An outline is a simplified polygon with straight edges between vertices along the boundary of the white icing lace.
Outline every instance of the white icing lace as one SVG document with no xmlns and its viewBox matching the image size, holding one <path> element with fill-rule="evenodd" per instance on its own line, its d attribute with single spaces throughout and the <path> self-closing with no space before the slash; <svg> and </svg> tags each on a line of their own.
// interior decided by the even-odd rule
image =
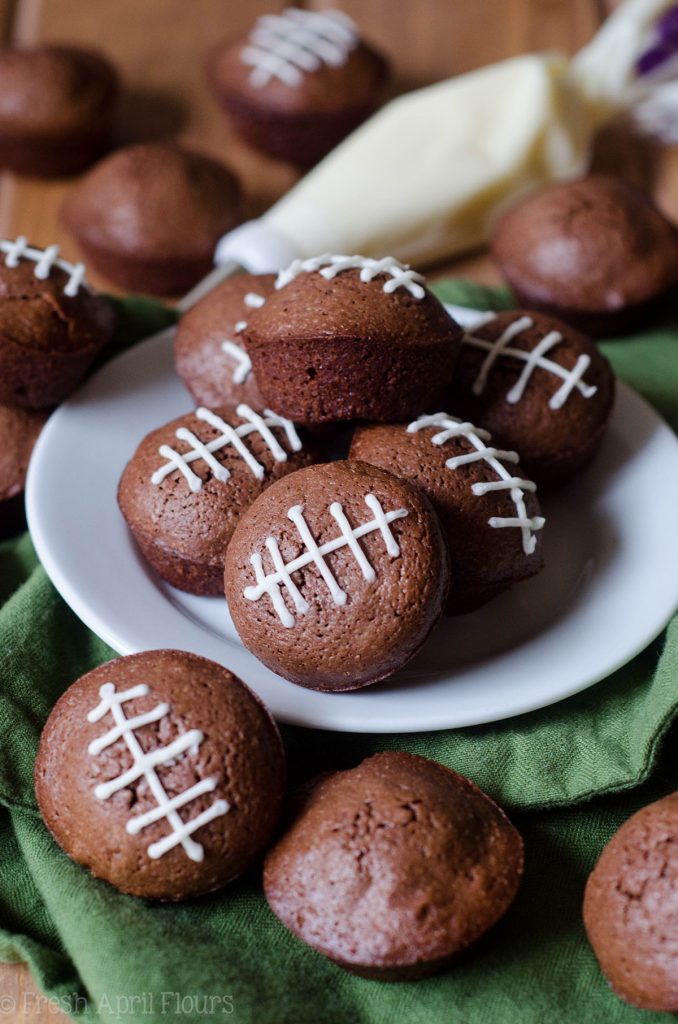
<svg viewBox="0 0 678 1024">
<path fill-rule="evenodd" d="M 116 777 L 96 786 L 94 792 L 97 799 L 106 800 L 116 792 L 144 778 L 157 805 L 149 811 L 129 819 L 126 825 L 127 834 L 135 835 L 153 823 L 164 820 L 169 824 L 171 831 L 167 836 L 147 847 L 148 856 L 153 859 L 159 858 L 179 844 L 192 861 L 201 862 L 205 856 L 203 846 L 191 838 L 193 833 L 216 818 L 226 814 L 230 808 L 227 800 L 217 799 L 204 811 L 185 822 L 178 812 L 183 807 L 203 795 L 215 791 L 217 778 L 205 778 L 170 799 L 157 772 L 158 768 L 171 765 L 185 753 L 195 754 L 204 738 L 203 732 L 195 729 L 182 733 L 172 743 L 144 752 L 136 733 L 139 728 L 159 721 L 169 715 L 170 707 L 168 703 L 159 703 L 152 710 L 127 719 L 123 705 L 135 699 L 148 695 L 150 688 L 143 683 L 118 694 L 115 683 L 103 684 L 99 692 L 101 702 L 86 715 L 89 722 L 96 723 L 110 713 L 115 725 L 110 730 L 89 744 L 88 753 L 94 757 L 122 738 L 134 762 L 130 768 Z"/>
<path fill-rule="evenodd" d="M 480 460 L 486 463 L 498 475 L 496 481 L 474 483 L 471 488 L 473 495 L 482 496 L 493 491 L 508 490 L 516 510 L 516 517 L 489 517 L 488 524 L 493 528 L 517 528 L 521 530 L 523 549 L 528 556 L 534 552 L 537 540 L 535 533 L 542 529 L 545 521 L 542 516 L 528 517 L 525 503 L 525 492 L 536 492 L 536 485 L 531 481 L 513 476 L 502 463 L 516 463 L 520 460 L 517 452 L 500 450 L 487 444 L 492 436 L 487 432 L 444 413 L 423 416 L 407 426 L 407 433 L 415 433 L 426 428 L 441 427 L 440 431 L 432 436 L 431 440 L 434 445 L 442 445 L 453 438 L 462 437 L 469 441 L 474 450 L 447 460 L 446 467 L 453 470 Z"/>
<path fill-rule="evenodd" d="M 228 339 L 223 342 L 221 347 L 223 352 L 234 360 L 236 364 L 232 376 L 233 383 L 237 385 L 244 383 L 250 375 L 252 368 L 251 360 L 244 347 L 243 347 L 232 340 Z M 265 304 L 265 298 L 257 293 L 249 292 L 244 296 L 244 304 L 250 308 L 259 308 Z M 241 320 L 235 324 L 234 333 L 241 333 L 247 325 L 247 321 Z"/>
<path fill-rule="evenodd" d="M 375 582 L 376 573 L 358 542 L 360 538 L 375 531 L 380 531 L 388 555 L 393 559 L 400 555 L 399 546 L 390 528 L 391 523 L 408 515 L 407 509 L 399 509 L 385 513 L 377 497 L 368 493 L 364 499 L 374 518 L 354 528 L 350 524 L 339 501 L 332 502 L 327 508 L 341 531 L 334 539 L 319 546 L 312 534 L 303 514 L 303 505 L 296 505 L 289 509 L 288 516 L 295 526 L 304 546 L 303 553 L 287 564 L 283 560 L 277 540 L 270 536 L 264 542 L 273 563 L 274 572 L 264 574 L 262 555 L 258 552 L 252 554 L 250 560 L 254 570 L 256 583 L 245 588 L 243 593 L 246 600 L 257 601 L 266 593 L 270 598 L 274 609 L 284 627 L 291 628 L 297 622 L 286 606 L 281 588 L 285 588 L 298 615 L 308 614 L 309 606 L 292 578 L 294 573 L 314 563 L 318 570 L 336 606 L 346 605 L 347 595 L 335 578 L 326 560 L 326 555 L 345 547 L 349 548 L 365 580 Z"/>
<path fill-rule="evenodd" d="M 215 413 L 203 407 L 196 409 L 195 416 L 221 433 L 205 444 L 192 431 L 185 427 L 177 428 L 175 437 L 189 445 L 188 451 L 180 452 L 168 445 L 161 445 L 157 451 L 168 461 L 152 474 L 151 483 L 158 486 L 165 477 L 177 470 L 184 476 L 191 491 L 197 493 L 202 489 L 203 480 L 191 470 L 190 464 L 197 460 L 204 460 L 216 479 L 225 483 L 230 477 L 230 471 L 213 456 L 229 444 L 243 460 L 254 476 L 260 480 L 264 478 L 265 468 L 254 456 L 243 441 L 246 436 L 254 432 L 259 433 L 277 463 L 287 461 L 288 455 L 270 428 L 277 427 L 282 429 L 290 452 L 301 451 L 302 445 L 293 423 L 267 409 L 260 415 L 243 403 L 236 407 L 236 413 L 244 422 L 235 427 L 227 423 Z"/>
<path fill-rule="evenodd" d="M 564 340 L 562 334 L 555 330 L 547 333 L 531 351 L 510 347 L 511 340 L 534 326 L 534 321 L 526 315 L 511 322 L 495 341 L 488 341 L 467 333 L 462 341 L 464 345 L 486 351 L 487 355 L 472 386 L 474 395 L 481 395 L 486 387 L 487 381 L 495 362 L 503 357 L 522 361 L 525 365 L 518 379 L 506 395 L 506 401 L 512 404 L 519 402 L 535 370 L 540 368 L 562 379 L 563 383 L 550 398 L 549 407 L 554 410 L 560 409 L 575 389 L 585 398 L 591 398 L 597 391 L 597 387 L 585 383 L 583 377 L 591 362 L 590 355 L 582 353 L 570 371 L 552 360 L 545 358 L 547 353 Z"/>
<path fill-rule="evenodd" d="M 83 263 L 73 264 L 59 258 L 59 245 L 52 245 L 43 250 L 29 246 L 25 237 L 21 236 L 14 241 L 0 240 L 0 252 L 5 254 L 5 267 L 14 268 L 19 265 L 20 260 L 29 260 L 35 262 L 34 276 L 41 280 L 47 279 L 55 266 L 68 273 L 69 277 L 64 289 L 64 294 L 69 297 L 73 297 L 77 295 L 80 288 L 85 282 L 85 275 L 86 269 Z"/>
<path fill-rule="evenodd" d="M 275 285 L 276 289 L 282 289 L 302 273 L 319 272 L 325 279 L 330 280 L 340 273 L 353 269 L 360 269 L 360 281 L 369 282 L 382 275 L 387 278 L 383 285 L 383 292 L 390 293 L 404 287 L 415 299 L 422 299 L 426 293 L 423 285 L 425 278 L 407 265 L 401 263 L 391 256 L 380 259 L 373 259 L 357 255 L 347 256 L 327 253 L 320 256 L 303 260 L 297 259 L 292 262 L 289 267 L 279 273 Z"/>
<path fill-rule="evenodd" d="M 279 15 L 264 15 L 258 19 L 248 38 L 248 44 L 241 50 L 240 57 L 243 63 L 251 67 L 250 82 L 256 87 L 261 87 L 276 78 L 291 88 L 301 85 L 305 73 L 318 71 L 323 65 L 338 67 L 344 64 L 352 50 L 358 45 L 359 39 L 354 21 L 340 11 L 313 12 L 289 7 Z"/>
</svg>

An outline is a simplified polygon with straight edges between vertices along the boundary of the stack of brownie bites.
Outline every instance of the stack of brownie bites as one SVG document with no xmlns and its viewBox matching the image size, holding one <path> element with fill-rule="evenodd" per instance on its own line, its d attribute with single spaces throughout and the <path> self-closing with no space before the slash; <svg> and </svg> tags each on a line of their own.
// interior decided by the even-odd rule
<svg viewBox="0 0 678 1024">
<path fill-rule="evenodd" d="M 294 684 L 332 693 L 369 686 L 392 675 L 418 652 L 442 615 L 471 612 L 542 568 L 543 521 L 534 480 L 552 488 L 569 478 L 592 457 L 609 415 L 615 389 L 607 363 L 587 337 L 546 314 L 517 311 L 488 318 L 473 334 L 465 333 L 412 269 L 394 260 L 328 254 L 295 262 L 276 276 L 243 274 L 225 281 L 183 316 L 175 336 L 175 366 L 198 406 L 144 437 L 121 474 L 118 502 L 143 557 L 164 580 L 190 593 L 225 597 L 242 642 L 265 664 Z M 265 850 L 264 891 L 272 911 L 300 939 L 347 970 L 385 980 L 416 979 L 444 969 L 503 916 L 515 897 L 523 872 L 523 840 L 498 806 L 469 780 L 432 761 L 400 752 L 385 753 L 309 782 L 293 802 L 284 829 L 274 842 L 284 796 L 284 755 L 275 725 L 257 698 L 223 667 L 181 651 L 152 651 L 108 663 L 76 681 L 57 703 L 43 732 L 36 768 L 36 790 L 44 821 L 70 856 L 126 893 L 174 901 L 216 889 L 239 875 Z M 525 462 L 512 446 L 520 440 Z"/>
<path fill-rule="evenodd" d="M 589 461 L 599 443 L 613 404 L 614 386 L 608 363 L 586 336 L 547 314 L 518 311 L 491 316 L 471 334 L 464 332 L 427 288 L 421 275 L 396 260 L 327 254 L 294 262 L 276 276 L 241 274 L 223 283 L 190 310 L 179 324 L 175 344 L 176 367 L 198 408 L 156 429 L 143 440 L 121 475 L 119 504 L 144 557 L 166 581 L 193 594 L 226 595 L 233 622 L 245 646 L 272 670 L 295 684 L 323 691 L 354 690 L 390 677 L 419 651 L 442 614 L 469 613 L 543 568 L 543 524 L 536 488 L 563 484 Z"/>
</svg>

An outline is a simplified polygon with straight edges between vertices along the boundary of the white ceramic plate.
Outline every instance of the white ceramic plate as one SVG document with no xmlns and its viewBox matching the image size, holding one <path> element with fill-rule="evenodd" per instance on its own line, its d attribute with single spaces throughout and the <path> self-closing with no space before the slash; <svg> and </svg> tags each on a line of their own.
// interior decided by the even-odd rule
<svg viewBox="0 0 678 1024">
<path fill-rule="evenodd" d="M 180 648 L 212 658 L 231 669 L 259 693 L 280 721 L 341 731 L 408 732 L 467 726 L 501 719 L 549 705 L 587 687 L 626 663 L 659 633 L 678 606 L 678 440 L 654 411 L 630 389 L 620 385 L 616 407 L 603 447 L 591 469 L 560 494 L 544 501 L 546 571 L 471 615 L 442 622 L 417 658 L 387 683 L 349 694 L 319 694 L 288 683 L 267 670 L 241 646 L 223 599 L 191 597 L 160 582 L 140 558 L 116 505 L 116 488 L 121 471 L 141 438 L 150 430 L 191 408 L 190 398 L 173 372 L 170 332 L 163 332 L 110 362 L 52 416 L 40 438 L 31 463 L 27 487 L 28 520 L 37 552 L 54 584 L 79 617 L 117 651 L 126 654 L 153 648 Z"/>
</svg>

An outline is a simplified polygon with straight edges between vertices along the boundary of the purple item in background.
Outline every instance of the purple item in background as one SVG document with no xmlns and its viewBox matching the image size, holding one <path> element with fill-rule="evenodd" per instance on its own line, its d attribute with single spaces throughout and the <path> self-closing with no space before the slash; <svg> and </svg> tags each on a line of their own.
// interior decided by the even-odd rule
<svg viewBox="0 0 678 1024">
<path fill-rule="evenodd" d="M 650 74 L 678 53 L 678 3 L 667 11 L 658 21 L 656 26 L 657 38 L 653 45 L 641 54 L 636 63 L 636 73 L 640 76 Z"/>
</svg>

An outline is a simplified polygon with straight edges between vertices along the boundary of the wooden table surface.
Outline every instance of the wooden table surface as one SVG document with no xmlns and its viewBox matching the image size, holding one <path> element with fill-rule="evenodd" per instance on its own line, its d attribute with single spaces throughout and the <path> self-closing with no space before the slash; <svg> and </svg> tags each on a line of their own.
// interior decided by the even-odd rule
<svg viewBox="0 0 678 1024">
<path fill-rule="evenodd" d="M 218 39 L 246 31 L 256 15 L 287 6 L 276 0 L 105 0 L 0 0 L 0 33 L 6 42 L 28 44 L 44 40 L 91 44 L 105 51 L 121 69 L 125 87 L 118 133 L 118 144 L 173 136 L 224 160 L 239 173 L 245 186 L 250 216 L 262 211 L 293 184 L 296 174 L 288 167 L 256 154 L 234 138 L 204 83 L 203 54 Z M 396 0 L 311 0 L 305 4 L 297 2 L 300 7 L 340 7 L 357 19 L 365 34 L 391 56 L 397 75 L 396 87 L 401 90 L 438 80 L 521 52 L 552 48 L 573 52 L 593 35 L 613 0 Z M 40 247 L 58 241 L 67 259 L 79 258 L 75 246 L 59 225 L 58 208 L 72 182 L 39 182 L 0 175 L 0 237 L 14 237 L 21 232 Z M 666 209 L 678 216 L 678 192 L 675 154 L 658 154 L 646 144 L 641 151 L 614 137 L 600 146 L 600 166 L 624 167 L 632 177 L 654 175 L 656 194 Z M 0 1018 L 2 1022 L 62 1023 L 67 1019 L 37 1000 L 37 988 L 26 967 L 0 965 Z M 480 254 L 455 262 L 449 270 L 490 284 L 498 280 L 498 273 L 487 256 Z"/>
</svg>

